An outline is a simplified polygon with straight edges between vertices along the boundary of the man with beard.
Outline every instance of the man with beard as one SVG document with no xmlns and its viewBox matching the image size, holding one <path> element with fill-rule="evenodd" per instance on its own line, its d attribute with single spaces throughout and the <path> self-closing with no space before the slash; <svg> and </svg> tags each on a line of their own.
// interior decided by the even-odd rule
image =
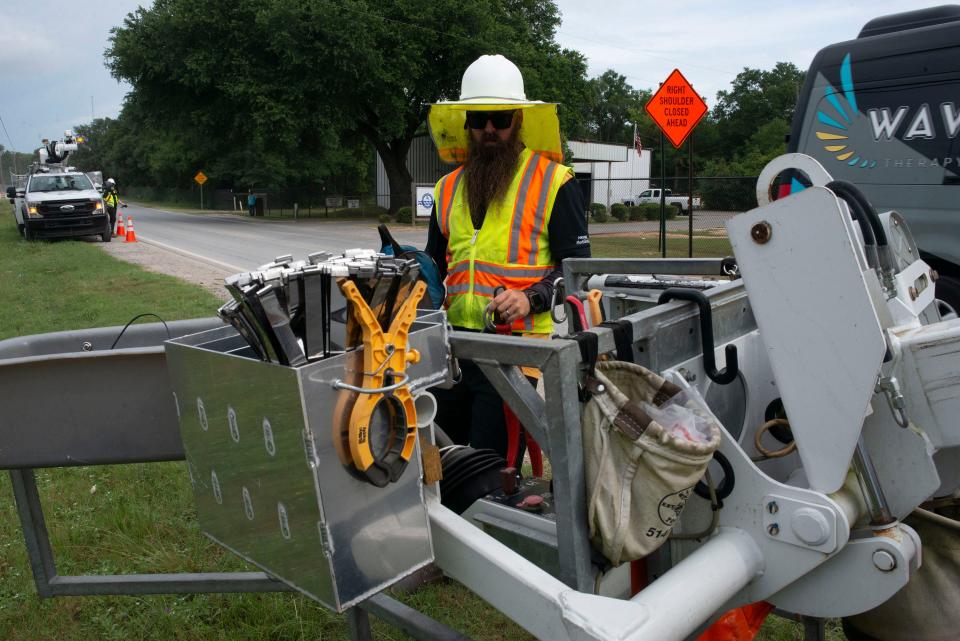
<svg viewBox="0 0 960 641">
<path fill-rule="evenodd" d="M 493 316 L 498 324 L 507 324 L 514 335 L 546 338 L 554 331 L 550 311 L 555 279 L 562 277 L 562 259 L 591 256 L 584 203 L 572 169 L 561 164 L 562 158 L 556 104 L 527 100 L 520 70 L 502 55 L 482 56 L 468 67 L 463 76 L 460 100 L 433 104 L 429 117 L 430 132 L 443 160 L 461 165 L 437 182 L 426 250 L 433 257 L 445 279 L 447 318 L 457 330 L 480 331 L 487 329 L 486 317 Z M 438 410 L 436 422 L 455 442 L 494 450 L 505 456 L 507 439 L 502 399 L 474 362 L 461 361 L 462 379 L 452 390 L 437 390 Z M 520 461 L 508 461 L 508 465 L 518 466 Z"/>
</svg>

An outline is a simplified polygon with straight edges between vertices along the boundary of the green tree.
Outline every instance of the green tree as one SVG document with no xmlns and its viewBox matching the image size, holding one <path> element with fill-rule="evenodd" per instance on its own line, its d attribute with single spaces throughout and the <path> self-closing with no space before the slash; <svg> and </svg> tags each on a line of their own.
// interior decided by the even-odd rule
<svg viewBox="0 0 960 641">
<path fill-rule="evenodd" d="M 755 181 L 751 178 L 757 176 L 766 164 L 775 157 L 785 153 L 785 137 L 789 130 L 789 123 L 781 118 L 776 118 L 758 127 L 734 157 L 712 159 L 706 163 L 705 174 L 713 176 L 741 177 L 740 179 L 720 180 L 710 180 L 703 183 L 702 194 L 707 208 L 726 210 L 745 210 L 756 207 Z"/>
<path fill-rule="evenodd" d="M 212 0 L 157 0 L 153 6 L 128 15 L 122 27 L 114 30 L 107 58 L 112 74 L 134 86 L 127 103 L 145 127 L 191 142 L 187 155 L 216 160 L 210 175 L 235 174 L 235 180 L 275 184 L 367 171 L 362 152 L 374 148 L 382 157 L 390 184 L 393 212 L 409 198 L 411 178 L 405 158 L 415 135 L 423 126 L 430 102 L 458 97 L 461 76 L 466 66 L 482 53 L 502 53 L 516 62 L 525 75 L 528 95 L 544 100 L 571 100 L 585 94 L 585 62 L 580 54 L 560 48 L 553 39 L 560 15 L 554 3 L 534 0 L 478 0 L 466 3 L 449 0 Z M 573 128 L 580 126 L 577 110 L 564 110 L 560 117 Z"/>
<path fill-rule="evenodd" d="M 216 182 L 271 186 L 316 183 L 348 170 L 360 175 L 366 174 L 365 149 L 356 145 L 343 134 L 340 119 L 315 88 L 324 81 L 314 73 L 323 61 L 304 66 L 305 58 L 282 37 L 297 25 L 277 30 L 283 2 L 208 0 L 202 3 L 179 0 L 159 0 L 149 9 L 139 9 L 125 18 L 123 26 L 114 30 L 106 56 L 111 73 L 133 85 L 119 119 L 125 125 L 114 133 L 117 146 L 122 142 L 127 152 L 139 155 L 124 165 L 141 172 L 133 184 L 187 184 L 198 169 L 203 169 Z M 319 12 L 309 22 L 323 23 Z"/>
<path fill-rule="evenodd" d="M 11 174 L 26 173 L 27 169 L 37 158 L 36 153 L 27 153 L 8 150 L 2 145 L 0 145 L 0 169 L 2 169 L 2 173 L 0 173 L 0 185 L 8 185 Z"/>
<path fill-rule="evenodd" d="M 763 124 L 778 119 L 788 123 L 792 120 L 800 90 L 803 84 L 805 73 L 791 63 L 779 62 L 770 70 L 763 70 L 746 68 L 736 76 L 729 91 L 720 91 L 717 95 L 717 103 L 713 110 L 713 115 L 718 124 L 721 141 L 728 149 L 739 150 Z"/>
<path fill-rule="evenodd" d="M 104 171 L 110 173 L 111 168 L 107 167 L 106 158 L 109 141 L 108 136 L 110 131 L 117 123 L 116 119 L 106 118 L 98 118 L 89 123 L 78 125 L 74 128 L 76 134 L 83 137 L 84 142 L 78 146 L 78 150 L 71 155 L 70 163 L 83 171 Z M 105 175 L 104 180 L 109 176 Z"/>
<path fill-rule="evenodd" d="M 637 114 L 643 113 L 643 106 L 650 96 L 649 91 L 637 91 L 627 81 L 626 77 L 611 69 L 589 81 L 590 93 L 590 101 L 586 110 L 589 135 L 596 141 L 624 144 L 632 144 L 633 124 Z"/>
</svg>

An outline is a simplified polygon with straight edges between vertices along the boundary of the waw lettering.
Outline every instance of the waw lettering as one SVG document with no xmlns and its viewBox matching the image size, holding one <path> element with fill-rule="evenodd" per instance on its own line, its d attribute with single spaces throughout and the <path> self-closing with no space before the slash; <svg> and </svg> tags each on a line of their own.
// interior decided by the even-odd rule
<svg viewBox="0 0 960 641">
<path fill-rule="evenodd" d="M 905 140 L 936 138 L 938 130 L 934 122 L 933 111 L 928 104 L 924 102 L 910 118 L 910 106 L 901 106 L 894 111 L 887 108 L 875 108 L 867 110 L 875 141 L 888 141 L 896 137 Z M 954 102 L 945 102 L 940 105 L 941 128 L 948 138 L 955 138 L 960 132 L 960 112 Z M 903 128 L 902 137 L 897 133 Z"/>
</svg>

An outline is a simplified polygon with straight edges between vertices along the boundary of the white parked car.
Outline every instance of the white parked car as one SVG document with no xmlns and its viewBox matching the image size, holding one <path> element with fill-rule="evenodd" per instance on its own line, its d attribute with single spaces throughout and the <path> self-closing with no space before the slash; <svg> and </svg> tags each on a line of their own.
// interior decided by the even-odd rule
<svg viewBox="0 0 960 641">
<path fill-rule="evenodd" d="M 623 203 L 629 206 L 643 204 L 655 204 L 659 205 L 661 200 L 661 189 L 657 188 L 644 190 L 635 198 L 624 199 Z M 688 207 L 688 196 L 684 195 L 673 195 L 669 189 L 666 189 L 664 198 L 667 206 L 675 207 L 680 214 L 686 214 Z M 692 200 L 692 205 L 694 209 L 701 209 L 701 199 L 695 196 Z"/>
</svg>

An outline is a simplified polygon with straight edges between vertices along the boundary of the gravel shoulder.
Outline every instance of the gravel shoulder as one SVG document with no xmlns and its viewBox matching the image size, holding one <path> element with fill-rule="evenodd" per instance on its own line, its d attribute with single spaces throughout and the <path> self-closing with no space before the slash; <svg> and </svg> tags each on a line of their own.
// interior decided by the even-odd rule
<svg viewBox="0 0 960 641">
<path fill-rule="evenodd" d="M 165 274 L 199 285 L 225 303 L 231 297 L 224 287 L 224 278 L 234 272 L 219 266 L 141 241 L 134 243 L 126 243 L 116 239 L 109 243 L 97 243 L 98 247 L 117 258 L 153 272 Z"/>
</svg>

